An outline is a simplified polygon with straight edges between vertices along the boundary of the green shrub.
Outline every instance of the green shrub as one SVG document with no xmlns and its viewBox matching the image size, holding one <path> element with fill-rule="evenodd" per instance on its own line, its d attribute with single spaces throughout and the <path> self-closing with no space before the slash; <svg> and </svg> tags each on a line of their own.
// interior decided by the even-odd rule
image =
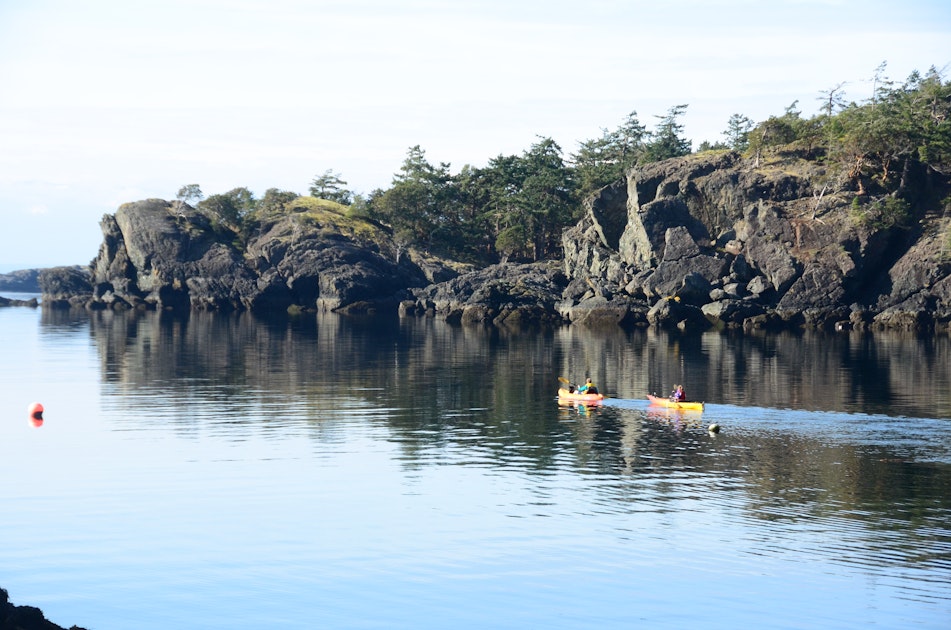
<svg viewBox="0 0 951 630">
<path fill-rule="evenodd" d="M 907 201 L 897 197 L 889 197 L 866 204 L 862 203 L 859 197 L 854 198 L 851 206 L 850 213 L 852 219 L 857 225 L 878 230 L 887 230 L 893 228 L 906 228 L 910 226 L 912 218 L 911 208 Z"/>
<path fill-rule="evenodd" d="M 944 201 L 945 216 L 944 223 L 939 240 L 941 249 L 940 256 L 940 260 L 945 263 L 951 262 L 951 217 L 948 217 L 948 210 L 951 209 L 951 196 Z"/>
</svg>

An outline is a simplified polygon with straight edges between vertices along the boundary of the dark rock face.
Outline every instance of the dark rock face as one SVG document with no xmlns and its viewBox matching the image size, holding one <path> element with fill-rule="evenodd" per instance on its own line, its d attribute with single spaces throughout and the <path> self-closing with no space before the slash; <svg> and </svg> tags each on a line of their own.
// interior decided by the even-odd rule
<svg viewBox="0 0 951 630">
<path fill-rule="evenodd" d="M 725 259 L 702 253 L 690 233 L 682 226 L 666 229 L 663 259 L 642 285 L 648 297 L 676 296 L 687 302 L 698 306 L 707 303 L 710 290 L 725 274 L 728 264 Z"/>
<path fill-rule="evenodd" d="M 408 288 L 426 285 L 426 275 L 405 255 L 399 263 L 386 234 L 362 224 L 363 236 L 353 229 L 348 234 L 327 215 L 323 220 L 319 213 L 297 212 L 278 217 L 259 227 L 242 249 L 235 245 L 236 234 L 215 224 L 209 217 L 183 203 L 153 199 L 122 205 L 114 215 L 105 215 L 101 222 L 104 240 L 86 278 L 62 269 L 46 271 L 40 278 L 45 302 L 52 306 L 83 305 L 89 308 L 140 308 L 274 311 L 293 307 L 315 310 L 373 309 L 379 305 L 394 307 Z"/>
<path fill-rule="evenodd" d="M 55 267 L 39 271 L 39 282 L 43 290 L 43 302 L 45 306 L 57 307 L 66 306 L 75 306 L 84 304 L 92 295 L 89 270 L 75 267 Z"/>
<path fill-rule="evenodd" d="M 209 218 L 183 204 L 171 204 L 162 200 L 152 199 L 121 206 L 114 215 L 105 215 L 100 223 L 104 238 L 98 255 L 92 264 L 93 294 L 88 304 L 95 308 L 121 308 L 144 307 L 174 310 L 193 308 L 237 308 L 254 284 L 254 277 L 234 248 L 219 240 Z"/>
<path fill-rule="evenodd" d="M 361 239 L 330 230 L 326 226 L 315 225 L 303 230 L 297 217 L 291 216 L 279 220 L 266 228 L 248 243 L 248 255 L 258 274 L 258 284 L 265 295 L 255 299 L 251 306 L 296 304 L 311 308 L 336 311 L 374 302 L 384 302 L 394 306 L 408 288 L 428 284 L 424 272 L 407 257 L 396 258 L 395 247 L 385 241 Z"/>
<path fill-rule="evenodd" d="M 650 308 L 646 319 L 652 326 L 704 327 L 691 307 L 703 314 L 707 326 L 753 328 L 774 327 L 947 329 L 951 320 L 949 293 L 951 269 L 946 242 L 950 227 L 932 219 L 927 229 L 871 229 L 853 219 L 849 206 L 855 195 L 845 191 L 818 200 L 812 183 L 823 175 L 820 165 L 790 158 L 779 166 L 755 169 L 734 153 L 708 153 L 652 164 L 628 173 L 626 185 L 612 185 L 587 202 L 583 220 L 564 232 L 565 270 L 571 288 L 585 282 L 598 284 L 609 297 L 602 307 L 638 314 L 638 301 Z M 586 297 L 566 293 L 558 308 L 568 321 L 587 311 Z"/>
<path fill-rule="evenodd" d="M 186 204 L 153 199 L 125 205 L 102 220 L 104 240 L 88 274 L 66 269 L 47 270 L 39 277 L 45 304 L 111 308 L 230 309 L 274 310 L 303 309 L 361 312 L 397 308 L 404 314 L 428 314 L 466 323 L 504 325 L 527 323 L 677 327 L 683 329 L 804 327 L 838 329 L 904 328 L 946 330 L 951 323 L 951 220 L 919 208 L 919 222 L 911 227 L 872 227 L 851 212 L 856 192 L 843 189 L 817 194 L 817 183 L 828 179 L 824 166 L 795 156 L 777 155 L 757 166 L 733 152 L 708 152 L 639 167 L 585 201 L 582 220 L 562 233 L 563 261 L 527 265 L 505 264 L 465 273 L 442 262 L 401 250 L 381 227 L 342 215 L 303 209 L 268 218 L 242 239 Z M 942 179 L 931 193 L 935 198 L 948 183 Z"/>
<path fill-rule="evenodd" d="M 498 326 L 517 326 L 540 323 L 549 324 L 562 322 L 561 316 L 556 312 L 555 303 L 568 281 L 558 262 L 545 262 L 532 264 L 500 264 L 459 276 L 449 281 L 414 290 L 412 299 L 404 301 L 399 307 L 402 314 L 429 314 L 468 324 L 490 324 Z"/>
</svg>

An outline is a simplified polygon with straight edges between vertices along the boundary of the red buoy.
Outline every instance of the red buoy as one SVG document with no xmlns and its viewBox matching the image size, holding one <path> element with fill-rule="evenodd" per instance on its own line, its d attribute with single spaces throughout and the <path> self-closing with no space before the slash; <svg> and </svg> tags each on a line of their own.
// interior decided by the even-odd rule
<svg viewBox="0 0 951 630">
<path fill-rule="evenodd" d="M 43 405 L 37 402 L 33 402 L 28 408 L 31 424 L 36 427 L 41 426 L 43 422 L 43 414 L 44 410 Z"/>
</svg>

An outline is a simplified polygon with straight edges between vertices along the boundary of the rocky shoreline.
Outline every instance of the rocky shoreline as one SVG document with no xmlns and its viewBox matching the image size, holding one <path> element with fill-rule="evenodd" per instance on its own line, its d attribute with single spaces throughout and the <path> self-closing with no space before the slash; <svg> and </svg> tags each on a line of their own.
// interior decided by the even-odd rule
<svg viewBox="0 0 951 630">
<path fill-rule="evenodd" d="M 668 160 L 629 171 L 626 179 L 606 187 L 585 202 L 580 221 L 563 232 L 561 260 L 500 264 L 473 270 L 399 246 L 385 228 L 368 221 L 304 207 L 267 219 L 238 247 L 232 234 L 188 204 L 154 199 L 125 204 L 101 221 L 104 238 L 98 255 L 88 268 L 49 268 L 38 273 L 45 308 L 79 307 L 88 309 L 247 310 L 265 313 L 327 310 L 344 313 L 396 311 L 405 316 L 433 316 L 468 325 L 662 326 L 684 330 L 731 329 L 791 329 L 948 331 L 951 324 L 951 218 L 924 203 L 911 223 L 869 220 L 876 207 L 846 190 L 820 194 L 823 166 L 791 153 L 755 163 L 737 153 L 722 150 Z"/>
<path fill-rule="evenodd" d="M 32 298 L 25 300 L 16 299 L 0 296 L 0 307 L 11 306 L 16 306 L 31 307 L 35 308 L 39 306 L 39 302 L 36 298 Z"/>
</svg>

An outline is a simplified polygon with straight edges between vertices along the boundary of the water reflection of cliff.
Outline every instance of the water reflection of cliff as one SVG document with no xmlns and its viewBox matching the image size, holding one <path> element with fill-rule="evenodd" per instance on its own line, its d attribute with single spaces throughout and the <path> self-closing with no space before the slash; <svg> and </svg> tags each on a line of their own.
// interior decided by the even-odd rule
<svg viewBox="0 0 951 630">
<path fill-rule="evenodd" d="M 344 317 L 328 314 L 297 318 L 262 319 L 248 314 L 228 315 L 196 312 L 184 319 L 159 313 L 123 313 L 101 312 L 90 315 L 90 330 L 99 351 L 103 382 L 126 388 L 180 387 L 183 383 L 257 391 L 272 391 L 289 395 L 321 397 L 343 392 L 382 391 L 402 394 L 410 398 L 417 395 L 416 386 L 426 389 L 421 403 L 431 409 L 442 395 L 451 397 L 457 405 L 463 397 L 473 404 L 484 404 L 484 391 L 502 385 L 510 370 L 525 374 L 524 363 L 542 364 L 549 346 L 538 345 L 536 354 L 524 354 L 525 342 L 498 359 L 499 335 L 487 331 L 456 328 L 428 320 Z M 544 391 L 546 400 L 554 395 L 554 378 Z M 469 397 L 464 390 L 467 385 L 483 393 Z M 501 387 L 499 396 L 509 396 L 508 388 Z"/>
<path fill-rule="evenodd" d="M 685 384 L 691 398 L 708 402 L 760 407 L 895 414 L 922 417 L 951 418 L 951 337 L 926 337 L 898 334 L 848 334 L 795 333 L 732 335 L 715 332 L 686 336 L 651 329 L 607 335 L 568 327 L 558 334 L 568 362 L 577 372 L 592 372 L 610 392 L 622 397 L 641 398 L 648 392 L 667 394 L 674 383 Z"/>
<path fill-rule="evenodd" d="M 591 374 L 605 392 L 615 397 L 641 399 L 649 392 L 666 393 L 674 383 L 684 383 L 692 399 L 744 406 L 875 413 L 951 419 L 951 338 L 890 334 L 795 334 L 733 335 L 714 333 L 687 336 L 655 330 L 605 331 L 565 328 L 550 332 L 512 332 L 454 327 L 433 319 L 349 318 L 329 314 L 296 318 L 261 319 L 247 314 L 233 315 L 194 313 L 184 319 L 156 313 L 85 312 L 45 310 L 42 321 L 46 335 L 88 325 L 100 354 L 104 382 L 127 387 L 159 387 L 187 380 L 240 390 L 278 390 L 298 394 L 326 389 L 381 389 L 418 397 L 413 384 L 427 380 L 425 405 L 439 404 L 430 397 L 447 397 L 451 407 L 482 402 L 487 387 L 502 404 L 512 397 L 550 399 L 561 375 L 578 381 Z"/>
<path fill-rule="evenodd" d="M 888 443 L 868 445 L 792 431 L 727 432 L 719 438 L 708 437 L 701 421 L 675 416 L 653 416 L 642 406 L 608 406 L 599 410 L 558 409 L 553 398 L 560 374 L 578 380 L 590 373 L 606 393 L 629 400 L 683 382 L 694 397 L 730 405 L 839 411 L 875 411 L 940 418 L 949 416 L 949 338 L 839 335 L 683 336 L 650 330 L 601 332 L 569 328 L 548 332 L 513 332 L 452 326 L 432 319 L 358 318 L 328 315 L 267 319 L 254 316 L 195 313 L 184 319 L 157 313 L 79 313 L 46 311 L 42 320 L 44 335 L 74 335 L 87 324 L 100 360 L 101 380 L 109 404 L 128 405 L 129 423 L 144 424 L 155 407 L 155 420 L 193 437 L 224 423 L 228 439 L 245 439 L 251 434 L 304 430 L 331 440 L 336 424 L 354 412 L 400 450 L 402 464 L 411 469 L 432 463 L 515 467 L 539 476 L 539 493 L 545 493 L 545 476 L 566 466 L 605 479 L 599 487 L 609 510 L 670 510 L 693 497 L 721 493 L 723 505 L 732 505 L 738 495 L 751 518 L 797 523 L 820 517 L 830 532 L 847 530 L 845 519 L 864 519 L 863 514 L 881 513 L 897 528 L 926 529 L 943 520 L 950 509 L 948 464 L 918 461 Z"/>
</svg>

